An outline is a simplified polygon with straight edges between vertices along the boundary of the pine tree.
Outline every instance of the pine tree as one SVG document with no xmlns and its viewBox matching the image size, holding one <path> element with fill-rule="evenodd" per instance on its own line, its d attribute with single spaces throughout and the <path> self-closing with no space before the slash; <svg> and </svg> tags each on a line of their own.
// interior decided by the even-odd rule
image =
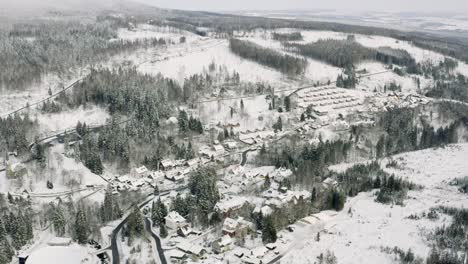
<svg viewBox="0 0 468 264">
<path fill-rule="evenodd" d="M 276 242 L 277 238 L 276 228 L 273 220 L 271 216 L 268 216 L 263 218 L 262 231 L 262 241 L 265 243 L 272 243 Z"/>
<path fill-rule="evenodd" d="M 134 206 L 133 210 L 130 216 L 128 221 L 127 226 L 129 230 L 130 237 L 138 236 L 142 235 L 142 234 L 144 230 L 143 217 L 141 212 L 138 206 Z"/>
<path fill-rule="evenodd" d="M 166 238 L 168 236 L 168 232 L 165 224 L 161 224 L 163 225 L 160 225 L 160 237 L 162 238 Z"/>
<path fill-rule="evenodd" d="M 89 235 L 90 230 L 89 229 L 89 225 L 86 214 L 83 207 L 81 206 L 80 205 L 76 214 L 75 223 L 74 231 L 75 229 L 75 236 L 79 244 L 85 244 Z"/>
<path fill-rule="evenodd" d="M 156 201 L 158 202 L 153 202 L 152 213 L 151 217 L 154 225 L 160 225 L 164 224 L 165 219 L 166 215 L 167 217 L 168 211 L 166 207 L 162 202 L 160 198 Z"/>
<path fill-rule="evenodd" d="M 105 193 L 104 202 L 102 206 L 102 210 L 103 214 L 102 217 L 103 217 L 102 221 L 105 223 L 109 221 L 110 221 L 114 220 L 116 215 L 114 212 L 114 201 L 112 193 L 112 189 L 110 185 L 108 185 L 108 186 Z"/>
<path fill-rule="evenodd" d="M 285 111 L 288 112 L 289 112 L 291 108 L 291 103 L 290 98 L 291 97 L 288 96 L 284 97 L 284 103 Z"/>
<path fill-rule="evenodd" d="M 53 208 L 53 212 L 52 221 L 55 232 L 57 235 L 58 236 L 63 236 L 65 233 L 65 227 L 66 223 L 65 218 L 63 214 L 62 210 L 60 206 L 57 206 Z"/>
</svg>

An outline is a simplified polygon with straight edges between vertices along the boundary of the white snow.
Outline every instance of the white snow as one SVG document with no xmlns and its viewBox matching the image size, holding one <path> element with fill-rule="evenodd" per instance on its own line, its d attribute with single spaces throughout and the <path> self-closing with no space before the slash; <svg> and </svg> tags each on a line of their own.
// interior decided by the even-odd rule
<svg viewBox="0 0 468 264">
<path fill-rule="evenodd" d="M 65 263 L 70 264 L 84 264 L 99 263 L 98 257 L 94 256 L 85 248 L 76 244 L 67 247 L 57 246 L 47 246 L 43 248 L 37 250 L 31 253 L 27 260 L 27 264 L 61 264 Z"/>
<path fill-rule="evenodd" d="M 344 209 L 335 216 L 330 216 L 328 220 L 321 219 L 324 226 L 319 242 L 315 241 L 315 233 L 311 234 L 303 243 L 290 251 L 280 263 L 309 263 L 321 253 L 331 250 L 338 257 L 338 263 L 394 263 L 392 257 L 381 251 L 380 247 L 393 247 L 397 246 L 405 250 L 411 249 L 418 256 L 425 258 L 431 247 L 426 240 L 425 234 L 438 226 L 449 223 L 451 217 L 443 216 L 437 221 L 432 221 L 427 219 L 413 220 L 405 218 L 414 213 L 420 214 L 433 207 L 442 205 L 447 206 L 462 207 L 468 205 L 468 197 L 457 191 L 456 187 L 447 185 L 451 179 L 464 176 L 468 173 L 468 164 L 466 160 L 468 153 L 468 144 L 450 145 L 444 149 L 416 151 L 395 156 L 402 169 L 389 171 L 425 187 L 422 191 L 410 191 L 404 206 L 394 206 L 379 204 L 374 201 L 375 197 L 372 193 L 362 193 L 355 197 L 348 200 Z M 350 166 L 338 166 L 341 170 Z M 347 214 L 351 207 L 352 214 Z M 330 214 L 325 211 L 321 214 Z"/>
<path fill-rule="evenodd" d="M 79 108 L 75 109 L 68 110 L 57 113 L 47 114 L 38 114 L 37 117 L 38 122 L 41 128 L 41 133 L 49 134 L 55 132 L 59 132 L 70 129 L 74 129 L 79 121 L 83 124 L 85 122 L 88 127 L 91 126 L 103 125 L 110 116 L 108 112 L 104 109 L 99 107 L 91 106 L 86 107 L 80 106 Z"/>
<path fill-rule="evenodd" d="M 169 40 L 176 43 L 179 43 L 180 37 L 185 36 L 187 43 L 195 39 L 200 37 L 190 32 L 178 29 L 168 26 L 157 26 L 146 24 L 138 24 L 136 28 L 132 29 L 122 28 L 118 29 L 118 38 L 125 40 L 137 40 L 161 38 L 167 41 Z"/>
<path fill-rule="evenodd" d="M 228 42 L 221 40 L 200 42 L 201 46 L 195 45 L 197 49 L 187 48 L 184 50 L 178 50 L 172 51 L 170 47 L 164 54 L 168 58 L 161 61 L 145 63 L 139 67 L 139 70 L 145 73 L 155 74 L 160 73 L 164 76 L 172 78 L 182 83 L 185 78 L 195 74 L 202 73 L 207 70 L 209 64 L 214 62 L 218 65 L 226 65 L 230 71 L 237 71 L 240 75 L 241 80 L 255 82 L 268 82 L 272 84 L 277 83 L 284 84 L 286 81 L 282 74 L 277 71 L 248 60 L 245 60 L 237 56 L 230 51 Z"/>
</svg>

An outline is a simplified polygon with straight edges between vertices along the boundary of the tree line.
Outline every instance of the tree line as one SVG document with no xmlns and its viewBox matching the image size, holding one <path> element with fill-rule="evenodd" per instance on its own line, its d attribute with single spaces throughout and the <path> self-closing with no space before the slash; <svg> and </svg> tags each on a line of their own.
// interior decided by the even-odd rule
<svg viewBox="0 0 468 264">
<path fill-rule="evenodd" d="M 247 59 L 252 60 L 268 67 L 273 68 L 282 72 L 282 73 L 296 75 L 302 74 L 305 72 L 308 65 L 307 60 L 288 55 L 284 55 L 272 49 L 262 47 L 252 42 L 233 38 L 230 41 L 230 50 L 237 55 L 243 58 Z"/>
</svg>

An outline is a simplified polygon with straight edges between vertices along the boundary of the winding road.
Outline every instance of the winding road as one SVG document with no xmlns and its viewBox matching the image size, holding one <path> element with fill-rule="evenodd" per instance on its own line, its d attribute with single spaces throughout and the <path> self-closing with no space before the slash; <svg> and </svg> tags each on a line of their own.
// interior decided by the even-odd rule
<svg viewBox="0 0 468 264">
<path fill-rule="evenodd" d="M 120 255 L 118 251 L 117 235 L 119 234 L 122 228 L 128 221 L 131 214 L 131 212 L 125 215 L 122 220 L 116 227 L 112 232 L 111 237 L 111 244 L 110 248 L 112 251 L 112 263 L 115 264 L 120 264 Z M 140 209 L 142 208 L 150 202 L 155 198 L 155 194 L 149 194 L 145 200 L 137 205 Z M 181 191 L 187 189 L 187 187 L 186 186 L 182 186 L 177 188 L 169 190 L 163 191 L 158 195 L 160 196 L 164 196 L 169 194 L 170 192 L 175 191 Z M 163 251 L 158 250 L 159 256 L 160 259 L 164 258 L 165 259 Z M 126 211 L 130 211 L 133 206 L 128 207 Z"/>
<path fill-rule="evenodd" d="M 155 257 L 155 259 L 159 257 L 160 261 L 159 263 L 163 264 L 167 264 L 167 261 L 164 255 L 164 249 L 163 251 L 161 240 L 157 234 L 155 233 L 154 232 L 152 228 L 152 224 L 151 220 L 147 217 L 145 217 L 145 227 L 148 233 L 149 232 L 150 233 L 154 240 L 156 245 L 156 248 L 158 256 Z"/>
</svg>

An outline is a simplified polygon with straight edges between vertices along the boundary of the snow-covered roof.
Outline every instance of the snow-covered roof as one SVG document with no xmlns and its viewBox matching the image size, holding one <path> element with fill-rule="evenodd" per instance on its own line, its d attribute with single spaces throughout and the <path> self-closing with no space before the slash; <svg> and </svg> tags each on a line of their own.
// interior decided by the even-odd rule
<svg viewBox="0 0 468 264">
<path fill-rule="evenodd" d="M 185 243 L 181 243 L 177 245 L 177 248 L 181 250 L 182 251 L 196 255 L 201 255 L 203 251 L 204 250 L 202 246 L 195 244 L 191 244 L 187 242 Z"/>
<path fill-rule="evenodd" d="M 273 209 L 271 207 L 267 206 L 263 206 L 260 210 L 263 216 L 267 216 L 273 213 Z"/>
<path fill-rule="evenodd" d="M 86 248 L 80 246 L 75 244 L 70 246 L 48 246 L 44 247 L 32 252 L 29 256 L 27 260 L 27 264 L 45 264 L 43 263 L 52 264 L 61 264 L 65 263 L 70 264 L 78 264 L 95 263 L 96 259 L 91 255 L 87 252 Z"/>
<path fill-rule="evenodd" d="M 175 211 L 171 211 L 165 218 L 166 221 L 170 221 L 178 223 L 182 223 L 186 221 L 184 217 L 183 217 L 178 213 Z"/>
<path fill-rule="evenodd" d="M 252 255 L 256 257 L 257 258 L 262 258 L 268 251 L 268 250 L 265 246 L 262 246 L 252 249 Z"/>
<path fill-rule="evenodd" d="M 225 235 L 220 239 L 219 244 L 219 245 L 225 247 L 223 246 L 227 246 L 233 243 L 233 239 L 228 235 Z"/>
<path fill-rule="evenodd" d="M 167 160 L 163 160 L 160 162 L 163 167 L 171 167 L 175 166 L 175 163 L 171 160 L 165 159 Z"/>
<path fill-rule="evenodd" d="M 225 213 L 233 209 L 237 209 L 243 206 L 247 201 L 247 199 L 242 197 L 232 196 L 234 197 L 228 197 L 219 201 L 216 205 L 215 208 L 220 211 Z"/>
<path fill-rule="evenodd" d="M 146 167 L 143 165 L 143 166 L 135 168 L 135 172 L 138 174 L 142 174 L 147 172 L 148 171 Z"/>
<path fill-rule="evenodd" d="M 213 145 L 213 149 L 217 152 L 223 152 L 224 151 L 224 147 L 221 145 Z"/>
</svg>

